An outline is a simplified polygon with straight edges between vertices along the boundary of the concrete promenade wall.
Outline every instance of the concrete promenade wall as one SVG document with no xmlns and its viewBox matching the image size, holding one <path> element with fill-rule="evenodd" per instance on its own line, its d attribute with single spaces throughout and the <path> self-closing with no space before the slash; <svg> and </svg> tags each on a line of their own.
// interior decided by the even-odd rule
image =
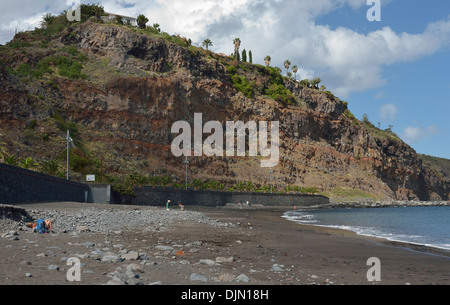
<svg viewBox="0 0 450 305">
<path fill-rule="evenodd" d="M 171 200 L 171 205 L 177 205 L 181 203 L 186 206 L 191 205 L 199 205 L 212 207 L 219 206 L 224 206 L 228 203 L 244 203 L 248 201 L 251 204 L 258 204 L 266 206 L 304 206 L 323 205 L 329 203 L 329 198 L 318 195 L 264 193 L 213 191 L 182 190 L 170 188 L 163 188 L 141 187 L 136 190 L 136 198 L 132 199 L 132 205 L 157 206 L 165 206 L 167 200 Z"/>
<path fill-rule="evenodd" d="M 86 196 L 89 195 L 89 187 L 85 184 L 69 181 L 59 178 L 0 163 L 0 204 L 16 204 L 25 203 L 48 202 L 86 202 Z"/>
</svg>

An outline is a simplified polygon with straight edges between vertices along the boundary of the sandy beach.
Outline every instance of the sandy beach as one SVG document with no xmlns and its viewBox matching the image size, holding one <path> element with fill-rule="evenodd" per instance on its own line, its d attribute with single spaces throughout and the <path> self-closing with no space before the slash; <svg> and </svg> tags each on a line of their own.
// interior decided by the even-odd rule
<svg viewBox="0 0 450 305">
<path fill-rule="evenodd" d="M 288 208 L 264 207 L 253 209 L 186 207 L 186 212 L 199 212 L 210 219 L 206 222 L 197 221 L 198 216 L 184 219 L 178 208 L 166 211 L 162 208 L 130 206 L 92 205 L 73 203 L 48 203 L 44 204 L 19 205 L 27 210 L 63 210 L 70 214 L 88 208 L 118 212 L 123 211 L 144 212 L 148 210 L 169 213 L 178 213 L 173 222 L 163 228 L 148 229 L 147 224 L 116 230 L 106 235 L 86 229 L 76 232 L 58 232 L 58 219 L 55 226 L 56 234 L 37 234 L 25 229 L 15 228 L 11 235 L 0 238 L 0 285 L 101 285 L 110 284 L 146 285 L 150 284 L 175 285 L 400 285 L 450 285 L 450 253 L 421 248 L 415 249 L 407 245 L 359 236 L 351 232 L 301 225 L 285 220 L 281 216 Z M 381 282 L 371 282 L 367 281 L 367 260 L 372 257 L 379 257 Z M 67 274 L 71 267 L 66 261 L 71 257 L 79 258 L 81 265 L 81 281 L 68 281 Z M 107 258 L 118 256 L 117 260 Z"/>
</svg>

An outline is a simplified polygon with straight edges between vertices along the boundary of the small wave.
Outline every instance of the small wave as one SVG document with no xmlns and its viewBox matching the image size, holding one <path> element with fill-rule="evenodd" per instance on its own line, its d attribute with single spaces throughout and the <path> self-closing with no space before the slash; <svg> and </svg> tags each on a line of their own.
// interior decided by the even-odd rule
<svg viewBox="0 0 450 305">
<path fill-rule="evenodd" d="M 357 234 L 357 235 L 378 238 L 396 242 L 406 243 L 414 245 L 423 246 L 441 249 L 450 250 L 450 244 L 446 243 L 443 243 L 443 240 L 433 240 L 431 237 L 414 234 L 402 234 L 389 231 L 385 231 L 382 229 L 374 227 L 368 227 L 352 225 L 328 225 L 322 224 L 313 215 L 303 211 L 291 211 L 285 213 L 282 217 L 286 219 L 300 224 L 304 224 L 335 229 L 339 229 L 353 232 Z"/>
<path fill-rule="evenodd" d="M 317 221 L 318 220 L 314 219 L 314 215 L 301 213 L 302 212 L 286 212 L 282 217 L 288 220 L 300 223 L 306 224 L 317 223 Z"/>
</svg>

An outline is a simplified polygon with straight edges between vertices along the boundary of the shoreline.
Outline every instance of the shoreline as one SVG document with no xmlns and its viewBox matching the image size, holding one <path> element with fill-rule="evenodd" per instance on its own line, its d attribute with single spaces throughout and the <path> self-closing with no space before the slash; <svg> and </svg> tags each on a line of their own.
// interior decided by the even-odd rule
<svg viewBox="0 0 450 305">
<path fill-rule="evenodd" d="M 439 284 L 450 285 L 450 251 L 443 249 L 425 246 L 418 246 L 410 243 L 386 240 L 387 239 L 370 236 L 360 235 L 355 232 L 343 229 L 324 227 L 293 222 L 282 217 L 283 213 L 292 209 L 292 207 L 265 207 L 253 209 L 249 208 L 241 210 L 241 213 L 248 214 L 252 220 L 257 219 L 270 222 L 269 226 L 265 229 L 266 232 L 272 228 L 283 227 L 285 231 L 293 231 L 310 234 L 310 239 L 307 244 L 313 254 L 311 259 L 317 254 L 322 252 L 330 254 L 330 257 L 321 258 L 328 261 L 332 257 L 334 258 L 336 253 L 345 253 L 345 258 L 365 257 L 359 261 L 379 255 L 383 266 L 384 261 L 388 261 L 389 267 L 385 268 L 390 270 L 392 274 L 387 280 L 382 280 L 381 284 L 395 285 L 402 284 Z M 442 271 L 442 279 L 437 282 L 427 282 L 427 273 L 434 273 L 437 269 Z M 411 275 L 410 281 L 405 280 L 403 283 L 401 279 L 406 278 L 404 273 L 415 269 L 420 275 Z M 330 241 L 329 249 L 324 250 L 323 239 Z M 357 284 L 373 284 L 359 278 Z M 205 211 L 207 215 L 213 216 L 217 213 Z M 358 268 L 367 271 L 369 267 L 362 267 L 361 264 Z M 345 267 L 347 259 L 343 259 Z M 224 209 L 229 212 L 231 209 Z M 352 281 L 351 285 L 356 284 Z"/>
<path fill-rule="evenodd" d="M 284 218 L 283 215 L 285 212 L 292 211 L 292 207 L 281 207 L 275 206 L 271 207 L 267 206 L 265 207 L 257 207 L 252 209 L 255 211 L 258 210 L 264 211 L 265 209 L 274 211 L 278 209 L 280 212 L 279 218 L 284 221 L 321 233 L 325 232 L 328 234 L 344 235 L 363 238 L 381 245 L 402 248 L 406 250 L 433 255 L 436 255 L 450 258 L 450 250 L 445 249 L 428 245 L 411 243 L 411 242 L 393 240 L 389 240 L 388 238 L 374 236 L 370 235 L 358 234 L 357 232 L 347 229 L 339 228 L 335 228 L 323 225 L 306 224 L 297 222 Z M 356 208 L 354 209 L 363 208 L 380 208 L 401 207 L 405 206 L 394 206 L 389 206 L 353 207 L 345 206 L 348 208 Z M 302 207 L 303 210 L 319 210 L 322 208 L 312 207 Z M 419 207 L 437 206 L 443 206 L 441 205 L 421 205 Z M 326 207 L 322 209 L 338 209 L 343 207 L 338 207 L 328 208 Z M 418 207 L 419 205 L 411 205 L 408 207 Z M 277 221 L 278 219 L 273 218 L 273 221 Z M 247 208 L 247 210 L 251 210 L 252 208 Z M 246 208 L 241 209 L 246 211 Z"/>
</svg>

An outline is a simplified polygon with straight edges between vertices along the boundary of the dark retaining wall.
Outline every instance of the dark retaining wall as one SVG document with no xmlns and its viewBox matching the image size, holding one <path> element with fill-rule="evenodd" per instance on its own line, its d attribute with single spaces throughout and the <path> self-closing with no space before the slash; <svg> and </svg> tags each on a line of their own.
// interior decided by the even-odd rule
<svg viewBox="0 0 450 305">
<path fill-rule="evenodd" d="M 122 204 L 121 195 L 113 191 L 109 185 L 78 183 L 0 163 L 0 204 L 12 204 L 46 202 L 78 202 L 101 203 Z M 165 206 L 167 200 L 171 200 L 172 207 L 181 203 L 186 206 L 191 205 L 199 205 L 212 207 L 219 206 L 224 206 L 228 203 L 243 203 L 258 204 L 268 206 L 307 206 L 329 204 L 329 198 L 317 195 L 283 194 L 209 191 L 183 190 L 171 188 L 155 188 L 147 187 L 136 188 L 136 197 L 124 203 L 145 206 Z"/>
<path fill-rule="evenodd" d="M 136 198 L 132 198 L 132 204 L 136 205 L 155 206 L 165 206 L 167 200 L 171 200 L 171 205 L 175 206 L 181 203 L 184 205 L 198 205 L 214 207 L 215 206 L 223 206 L 229 203 L 246 203 L 247 201 L 251 204 L 258 204 L 266 206 L 307 206 L 329 204 L 329 198 L 319 195 L 286 194 L 270 193 L 231 192 L 211 191 L 180 190 L 171 188 L 163 188 L 141 187 L 136 190 Z"/>
<path fill-rule="evenodd" d="M 89 187 L 85 184 L 73 182 L 47 175 L 0 163 L 0 204 L 36 203 L 37 202 L 86 202 L 86 197 L 89 193 Z"/>
</svg>

